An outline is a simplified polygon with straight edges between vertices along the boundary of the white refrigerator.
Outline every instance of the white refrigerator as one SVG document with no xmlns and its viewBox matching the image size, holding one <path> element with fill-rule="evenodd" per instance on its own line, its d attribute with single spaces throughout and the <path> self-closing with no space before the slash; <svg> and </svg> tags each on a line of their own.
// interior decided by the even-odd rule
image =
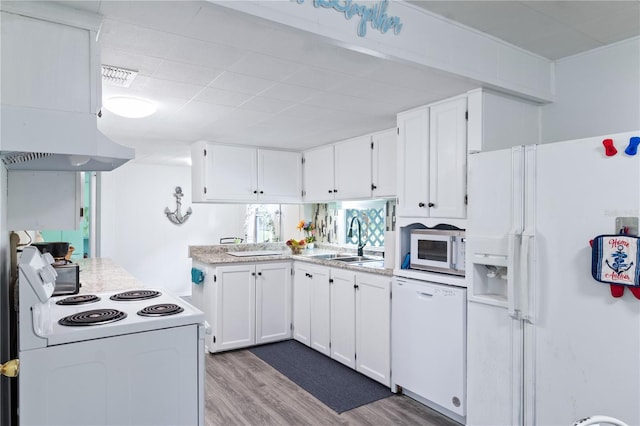
<svg viewBox="0 0 640 426">
<path fill-rule="evenodd" d="M 639 136 L 639 131 L 542 145 L 516 147 L 511 149 L 469 155 L 469 193 L 467 243 L 468 317 L 467 342 L 467 425 L 570 425 L 577 420 L 592 415 L 608 415 L 632 425 L 640 425 L 640 303 L 627 288 L 621 298 L 612 297 L 609 286 L 592 279 L 590 239 L 601 234 L 614 234 L 620 223 L 634 223 L 640 214 L 640 154 L 630 156 L 624 152 L 632 136 Z M 611 137 L 619 153 L 606 157 L 602 141 Z"/>
</svg>

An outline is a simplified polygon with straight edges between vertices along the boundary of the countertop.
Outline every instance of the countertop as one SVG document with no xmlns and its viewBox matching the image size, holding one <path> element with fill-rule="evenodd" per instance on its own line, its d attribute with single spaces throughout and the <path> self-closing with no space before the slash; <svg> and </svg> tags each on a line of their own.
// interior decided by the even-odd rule
<svg viewBox="0 0 640 426">
<path fill-rule="evenodd" d="M 291 253 L 290 249 L 281 243 L 266 243 L 264 244 L 244 244 L 222 245 L 200 246 L 189 246 L 189 256 L 195 261 L 211 265 L 226 264 L 254 263 L 258 262 L 279 261 L 296 260 L 331 267 L 351 270 L 389 276 L 393 276 L 393 269 L 386 268 L 378 266 L 380 262 L 373 263 L 369 266 L 362 266 L 349 264 L 342 262 L 326 259 L 320 259 L 312 257 L 316 255 L 330 253 L 351 253 L 346 249 L 323 246 L 312 249 L 303 249 L 300 254 L 294 255 Z M 275 255 L 255 256 L 246 256 L 240 257 L 229 255 L 228 251 L 257 251 L 259 250 L 278 251 L 282 254 Z M 351 252 L 354 256 L 355 252 Z"/>
<path fill-rule="evenodd" d="M 111 259 L 107 258 L 86 258 L 73 261 L 80 266 L 80 281 L 81 285 L 80 290 L 81 294 L 137 289 L 146 287 L 141 282 Z"/>
</svg>

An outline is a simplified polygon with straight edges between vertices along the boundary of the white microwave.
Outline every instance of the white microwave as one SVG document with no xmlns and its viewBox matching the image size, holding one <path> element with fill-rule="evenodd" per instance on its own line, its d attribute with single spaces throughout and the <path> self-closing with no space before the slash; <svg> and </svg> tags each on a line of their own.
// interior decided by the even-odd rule
<svg viewBox="0 0 640 426">
<path fill-rule="evenodd" d="M 465 276 L 465 248 L 466 242 L 464 230 L 417 229 L 419 230 L 411 230 L 410 268 L 415 269 Z"/>
</svg>

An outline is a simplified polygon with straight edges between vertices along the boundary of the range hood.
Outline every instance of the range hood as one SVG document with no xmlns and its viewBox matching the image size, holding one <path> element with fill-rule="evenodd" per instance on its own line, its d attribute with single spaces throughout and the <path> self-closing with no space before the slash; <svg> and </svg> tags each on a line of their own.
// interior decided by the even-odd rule
<svg viewBox="0 0 640 426">
<path fill-rule="evenodd" d="M 100 51 L 96 38 L 103 18 L 99 15 L 67 7 L 53 2 L 23 1 L 14 2 L 2 0 L 0 4 L 0 23 L 2 27 L 1 71 L 0 128 L 0 159 L 9 170 L 65 171 L 107 171 L 115 169 L 134 157 L 134 150 L 113 142 L 98 130 L 97 121 L 102 101 Z"/>
<path fill-rule="evenodd" d="M 122 165 L 134 157 L 134 150 L 113 142 L 98 130 L 96 115 L 88 113 L 79 113 L 24 107 L 17 107 L 2 105 L 0 109 L 0 157 L 6 168 L 10 170 L 69 171 L 110 171 Z"/>
</svg>

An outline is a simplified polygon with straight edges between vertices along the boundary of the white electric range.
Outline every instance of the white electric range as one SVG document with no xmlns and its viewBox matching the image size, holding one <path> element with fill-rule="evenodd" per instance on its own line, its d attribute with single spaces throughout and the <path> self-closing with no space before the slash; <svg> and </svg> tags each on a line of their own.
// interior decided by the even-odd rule
<svg viewBox="0 0 640 426">
<path fill-rule="evenodd" d="M 46 254 L 42 255 L 34 248 L 26 247 L 19 260 L 19 413 L 21 425 L 136 425 L 204 425 L 204 314 L 183 300 L 161 289 L 148 289 L 69 296 L 51 297 L 55 284 L 55 273 Z"/>
</svg>

